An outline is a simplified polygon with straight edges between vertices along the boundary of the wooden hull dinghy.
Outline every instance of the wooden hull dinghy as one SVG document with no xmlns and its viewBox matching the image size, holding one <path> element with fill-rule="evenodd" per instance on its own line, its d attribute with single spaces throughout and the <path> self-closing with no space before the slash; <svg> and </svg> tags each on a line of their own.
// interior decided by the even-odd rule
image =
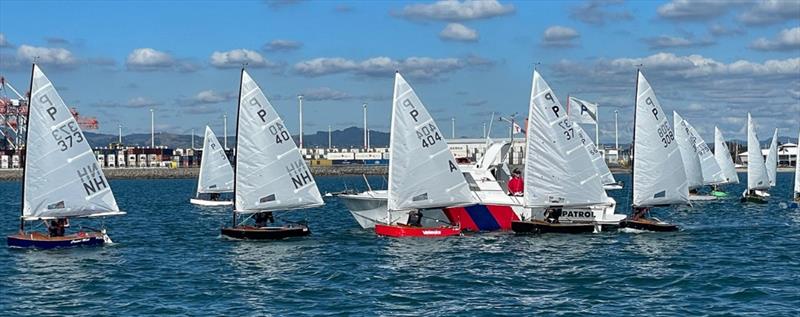
<svg viewBox="0 0 800 317">
<path fill-rule="evenodd" d="M 393 225 L 379 224 L 375 224 L 375 233 L 381 236 L 396 237 L 440 237 L 457 236 L 461 235 L 461 229 L 456 227 L 447 226 L 435 227 L 418 227 L 400 224 Z"/>
<path fill-rule="evenodd" d="M 642 219 L 635 220 L 625 219 L 620 224 L 620 228 L 627 228 L 646 231 L 661 232 L 667 232 L 678 231 L 679 227 L 676 225 L 659 221 L 658 220 Z"/>
<path fill-rule="evenodd" d="M 101 246 L 110 240 L 103 230 L 95 232 L 80 232 L 68 235 L 54 237 L 38 232 L 21 232 L 15 235 L 7 236 L 7 242 L 8 246 L 14 248 L 54 249 L 59 248 L 66 248 L 92 246 Z"/>
<path fill-rule="evenodd" d="M 593 233 L 595 230 L 595 225 L 592 223 L 552 223 L 540 220 L 533 220 L 529 221 L 513 221 L 511 225 L 513 231 L 517 234 L 555 233 Z"/>
<path fill-rule="evenodd" d="M 311 232 L 307 226 L 295 224 L 278 227 L 266 227 L 244 226 L 240 226 L 229 228 L 225 228 L 221 229 L 221 234 L 224 236 L 235 239 L 248 240 L 277 240 L 294 237 L 308 236 Z"/>
</svg>

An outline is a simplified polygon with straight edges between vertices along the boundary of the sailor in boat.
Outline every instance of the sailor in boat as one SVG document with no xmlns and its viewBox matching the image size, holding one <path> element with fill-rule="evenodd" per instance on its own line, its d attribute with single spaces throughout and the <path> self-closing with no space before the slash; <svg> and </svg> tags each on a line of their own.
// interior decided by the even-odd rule
<svg viewBox="0 0 800 317">
<path fill-rule="evenodd" d="M 409 215 L 407 223 L 409 226 L 420 227 L 422 226 L 422 220 L 423 216 L 421 211 L 419 210 L 414 210 L 409 213 Z"/>
<path fill-rule="evenodd" d="M 221 195 L 218 193 L 212 193 L 209 195 L 209 199 L 212 201 L 219 201 Z"/>
<path fill-rule="evenodd" d="M 560 223 L 559 219 L 562 214 L 562 209 L 561 207 L 557 207 L 553 206 L 555 207 L 550 207 L 546 209 L 544 215 L 547 222 L 552 224 L 556 224 Z"/>
<path fill-rule="evenodd" d="M 258 227 L 267 227 L 269 223 L 270 224 L 274 224 L 275 220 L 272 212 L 259 212 L 254 215 L 255 226 Z"/>
<path fill-rule="evenodd" d="M 649 208 L 634 208 L 634 210 L 631 216 L 631 220 L 634 221 L 648 221 L 650 220 L 646 218 L 646 216 L 649 210 Z"/>
<path fill-rule="evenodd" d="M 65 228 L 69 226 L 68 220 L 63 218 L 58 218 L 60 219 L 51 220 L 48 226 L 48 232 L 50 237 L 63 237 L 65 234 Z"/>
<path fill-rule="evenodd" d="M 524 182 L 521 176 L 521 172 L 517 169 L 515 169 L 512 174 L 512 176 L 508 183 L 509 195 L 512 196 L 523 196 L 524 190 Z"/>
</svg>

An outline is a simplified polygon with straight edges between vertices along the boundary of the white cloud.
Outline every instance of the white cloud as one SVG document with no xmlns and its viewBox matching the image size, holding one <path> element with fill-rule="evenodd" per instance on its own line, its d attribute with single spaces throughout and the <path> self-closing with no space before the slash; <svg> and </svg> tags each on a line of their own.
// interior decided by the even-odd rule
<svg viewBox="0 0 800 317">
<path fill-rule="evenodd" d="M 800 2 L 792 0 L 764 0 L 756 2 L 758 3 L 738 16 L 738 20 L 749 25 L 759 25 L 779 23 L 780 22 L 793 19 L 800 19 Z"/>
<path fill-rule="evenodd" d="M 560 47 L 574 46 L 576 43 L 573 41 L 580 36 L 578 32 L 572 28 L 561 26 L 551 26 L 544 31 L 542 43 L 546 46 L 562 46 Z"/>
<path fill-rule="evenodd" d="M 263 51 L 288 51 L 300 49 L 303 45 L 303 43 L 296 41 L 280 39 L 276 39 L 271 41 L 263 46 Z"/>
<path fill-rule="evenodd" d="M 472 42 L 477 41 L 478 37 L 477 31 L 459 23 L 449 23 L 440 33 L 439 35 L 441 39 L 446 40 L 459 41 Z"/>
<path fill-rule="evenodd" d="M 712 24 L 709 28 L 709 33 L 713 36 L 722 36 L 737 35 L 741 35 L 746 34 L 744 30 L 738 27 L 726 27 L 722 25 L 718 24 Z"/>
<path fill-rule="evenodd" d="M 0 48 L 13 47 L 13 45 L 9 42 L 8 41 L 4 33 L 0 33 Z"/>
<path fill-rule="evenodd" d="M 746 3 L 746 0 L 734 0 L 730 1 L 712 0 L 674 0 L 658 7 L 657 12 L 660 17 L 671 20 L 684 21 L 694 20 L 699 21 L 706 20 L 724 15 L 731 9 L 736 6 Z"/>
<path fill-rule="evenodd" d="M 706 39 L 696 39 L 672 36 L 661 35 L 663 36 L 652 37 L 644 39 L 645 43 L 652 49 L 678 48 L 683 47 L 699 47 L 706 46 L 714 44 L 714 42 L 710 40 Z"/>
<path fill-rule="evenodd" d="M 626 10 L 616 11 L 609 10 L 609 7 L 619 4 L 622 4 L 622 1 L 612 1 L 592 0 L 570 8 L 570 18 L 589 24 L 596 25 L 603 25 L 607 22 L 612 21 L 626 21 L 633 20 L 633 14 Z"/>
<path fill-rule="evenodd" d="M 750 48 L 765 51 L 779 51 L 800 50 L 800 27 L 794 27 L 796 28 L 782 30 L 774 40 L 769 40 L 765 38 L 760 38 L 751 43 Z"/>
<path fill-rule="evenodd" d="M 136 48 L 128 56 L 126 60 L 126 65 L 129 70 L 140 71 L 147 71 L 171 68 L 175 66 L 176 63 L 174 58 L 170 54 L 150 48 Z"/>
<path fill-rule="evenodd" d="M 338 100 L 342 100 L 351 99 L 352 96 L 344 92 L 339 91 L 328 87 L 321 87 L 317 88 L 306 89 L 302 92 L 303 98 L 308 101 L 315 101 Z"/>
<path fill-rule="evenodd" d="M 153 107 L 157 105 L 157 103 L 147 98 L 139 96 L 140 97 L 135 97 L 129 100 L 123 105 L 124 107 L 133 108 L 140 108 Z"/>
<path fill-rule="evenodd" d="M 411 20 L 428 20 L 451 21 L 463 21 L 496 17 L 511 14 L 515 11 L 514 5 L 504 5 L 496 0 L 467 0 L 463 1 L 453 0 L 442 0 L 431 4 L 418 4 L 408 5 L 395 15 Z"/>
<path fill-rule="evenodd" d="M 210 61 L 211 65 L 217 68 L 238 68 L 243 66 L 243 64 L 247 64 L 251 68 L 277 67 L 279 65 L 266 59 L 257 52 L 245 49 L 236 49 L 230 51 L 220 52 L 216 51 L 211 54 Z"/>
<path fill-rule="evenodd" d="M 205 90 L 198 93 L 192 98 L 194 102 L 207 104 L 211 104 L 223 102 L 232 100 L 236 97 L 230 93 L 220 93 L 213 90 Z"/>
<path fill-rule="evenodd" d="M 35 47 L 28 45 L 21 45 L 17 50 L 17 56 L 21 61 L 32 62 L 35 60 L 39 63 L 52 65 L 60 67 L 72 67 L 78 65 L 78 60 L 69 50 L 62 48 Z"/>
<path fill-rule="evenodd" d="M 454 58 L 411 57 L 400 60 L 395 60 L 388 57 L 375 57 L 360 61 L 356 61 L 338 57 L 330 58 L 325 57 L 299 62 L 294 65 L 295 72 L 305 76 L 318 76 L 341 73 L 349 73 L 363 76 L 380 77 L 389 77 L 395 70 L 399 70 L 405 75 L 418 78 L 432 78 L 442 74 L 451 72 L 470 67 L 490 66 L 492 62 L 472 55 L 462 59 Z"/>
</svg>

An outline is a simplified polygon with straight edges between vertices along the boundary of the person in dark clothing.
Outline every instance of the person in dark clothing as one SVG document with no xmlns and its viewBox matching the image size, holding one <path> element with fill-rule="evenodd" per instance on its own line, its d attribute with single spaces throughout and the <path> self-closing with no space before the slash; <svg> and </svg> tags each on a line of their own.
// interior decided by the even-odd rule
<svg viewBox="0 0 800 317">
<path fill-rule="evenodd" d="M 633 213 L 631 217 L 631 220 L 635 221 L 644 220 L 646 219 L 647 212 L 649 211 L 649 208 L 636 208 Z"/>
<path fill-rule="evenodd" d="M 422 216 L 422 212 L 419 210 L 415 210 L 409 213 L 408 221 L 407 222 L 409 226 L 421 227 Z"/>
<path fill-rule="evenodd" d="M 209 196 L 211 201 L 218 201 L 220 198 L 220 194 L 218 193 L 211 193 Z"/>
<path fill-rule="evenodd" d="M 51 237 L 60 237 L 64 236 L 65 232 L 66 220 L 64 219 L 56 219 L 51 221 L 48 227 L 48 232 Z"/>
<path fill-rule="evenodd" d="M 259 212 L 254 215 L 255 226 L 258 227 L 264 227 L 269 226 L 267 225 L 275 222 L 272 212 Z"/>
<path fill-rule="evenodd" d="M 559 223 L 559 219 L 562 213 L 562 208 L 558 207 L 551 207 L 553 208 L 548 208 L 545 212 L 545 219 L 548 223 L 557 224 Z"/>
<path fill-rule="evenodd" d="M 521 176 L 521 172 L 517 169 L 515 169 L 512 174 L 512 176 L 508 183 L 509 195 L 514 196 L 522 196 L 524 193 L 524 184 L 523 180 Z"/>
</svg>

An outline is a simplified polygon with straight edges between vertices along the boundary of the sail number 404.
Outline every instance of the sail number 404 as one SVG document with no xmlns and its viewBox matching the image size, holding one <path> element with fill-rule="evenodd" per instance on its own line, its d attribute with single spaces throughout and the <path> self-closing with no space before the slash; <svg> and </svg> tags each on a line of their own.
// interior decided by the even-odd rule
<svg viewBox="0 0 800 317">
<path fill-rule="evenodd" d="M 79 143 L 84 141 L 83 137 L 79 130 L 75 121 L 70 121 L 60 126 L 51 132 L 54 139 L 60 147 L 60 151 L 65 151 L 74 146 L 74 144 Z"/>
<path fill-rule="evenodd" d="M 426 124 L 416 131 L 417 136 L 422 142 L 422 147 L 426 148 L 433 145 L 438 141 L 442 140 L 442 139 L 435 125 L 431 124 Z"/>
</svg>

